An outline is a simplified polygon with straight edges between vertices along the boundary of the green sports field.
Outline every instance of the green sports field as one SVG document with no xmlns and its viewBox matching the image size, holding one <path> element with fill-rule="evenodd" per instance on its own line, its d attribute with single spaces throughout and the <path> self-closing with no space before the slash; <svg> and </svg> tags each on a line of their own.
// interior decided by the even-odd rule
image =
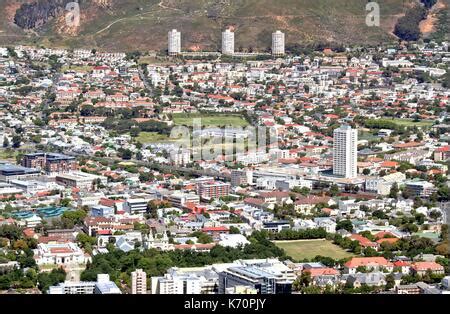
<svg viewBox="0 0 450 314">
<path fill-rule="evenodd" d="M 201 126 L 214 126 L 216 127 L 223 126 L 244 127 L 248 125 L 248 123 L 243 117 L 239 115 L 229 114 L 173 114 L 173 120 L 175 125 L 184 125 L 189 127 L 193 125 L 193 119 L 201 119 Z"/>
<path fill-rule="evenodd" d="M 415 127 L 413 126 L 420 127 L 429 127 L 433 125 L 434 123 L 434 121 L 430 120 L 423 120 L 415 121 L 411 119 L 392 119 L 394 120 L 390 120 L 399 126 L 410 127 Z"/>
<path fill-rule="evenodd" d="M 143 144 L 147 144 L 156 143 L 167 142 L 171 140 L 167 135 L 156 133 L 158 132 L 140 132 L 137 138 L 136 139 L 137 141 Z"/>
<path fill-rule="evenodd" d="M 288 256 L 292 257 L 296 260 L 311 259 L 319 255 L 333 258 L 334 259 L 340 259 L 349 257 L 353 256 L 352 254 L 347 252 L 338 246 L 333 244 L 332 242 L 324 239 L 320 239 L 316 240 L 301 240 L 279 241 L 274 242 L 277 246 L 285 250 Z"/>
</svg>

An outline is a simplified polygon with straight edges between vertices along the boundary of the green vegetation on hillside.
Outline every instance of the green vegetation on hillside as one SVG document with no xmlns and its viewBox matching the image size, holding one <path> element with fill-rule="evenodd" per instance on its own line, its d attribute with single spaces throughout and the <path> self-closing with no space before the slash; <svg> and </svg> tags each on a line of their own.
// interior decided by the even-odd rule
<svg viewBox="0 0 450 314">
<path fill-rule="evenodd" d="M 416 6 L 408 10 L 402 18 L 400 18 L 395 27 L 394 34 L 400 38 L 407 41 L 417 41 L 420 37 L 421 33 L 420 31 L 419 24 L 422 20 L 426 18 L 427 12 L 426 8 L 421 6 L 417 5 Z"/>
<path fill-rule="evenodd" d="M 70 48 L 85 47 L 94 47 L 111 50 L 141 50 L 148 49 L 164 51 L 167 46 L 167 31 L 172 28 L 183 30 L 183 50 L 220 50 L 221 30 L 229 26 L 236 26 L 236 50 L 251 50 L 270 51 L 271 32 L 278 29 L 287 33 L 287 44 L 315 42 L 319 41 L 333 43 L 358 43 L 373 44 L 394 40 L 390 33 L 399 16 L 414 0 L 387 0 L 380 4 L 382 27 L 370 27 L 366 25 L 366 2 L 358 0 L 241 0 L 226 1 L 206 0 L 199 1 L 183 0 L 172 1 L 146 0 L 112 1 L 111 5 L 105 6 L 93 1 L 81 1 L 81 11 L 89 13 L 82 16 L 82 22 L 76 34 L 61 33 L 62 28 L 55 19 L 51 19 L 35 32 L 26 32 L 17 27 L 11 26 L 11 13 L 17 1 L 9 0 L 0 0 L 0 14 L 9 17 L 0 23 L 0 43 L 4 44 L 25 43 L 38 45 L 65 46 Z M 32 18 L 25 16 L 20 19 L 27 25 L 34 25 Z M 38 19 L 51 15 L 41 11 L 34 18 Z M 51 0 L 39 0 L 43 2 Z"/>
</svg>

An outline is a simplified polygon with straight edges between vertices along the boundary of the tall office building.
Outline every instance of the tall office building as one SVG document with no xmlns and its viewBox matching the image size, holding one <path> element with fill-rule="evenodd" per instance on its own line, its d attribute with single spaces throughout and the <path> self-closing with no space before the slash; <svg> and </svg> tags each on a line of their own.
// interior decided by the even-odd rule
<svg viewBox="0 0 450 314">
<path fill-rule="evenodd" d="M 234 53 L 234 40 L 235 42 L 234 32 L 229 29 L 228 29 L 223 32 L 222 33 L 222 53 L 228 55 L 233 55 Z"/>
<path fill-rule="evenodd" d="M 278 30 L 276 32 L 272 33 L 272 54 L 275 56 L 281 56 L 285 54 L 285 34 L 282 32 Z"/>
<path fill-rule="evenodd" d="M 146 273 L 141 269 L 136 269 L 135 271 L 131 273 L 132 281 L 132 294 L 147 294 L 147 280 Z"/>
<path fill-rule="evenodd" d="M 357 146 L 358 136 L 357 129 L 352 129 L 350 126 L 346 125 L 334 130 L 333 164 L 333 174 L 347 178 L 355 178 L 357 175 Z"/>
<path fill-rule="evenodd" d="M 172 29 L 172 30 L 168 32 L 168 53 L 170 56 L 174 56 L 180 54 L 181 52 L 181 33 L 175 29 Z"/>
</svg>

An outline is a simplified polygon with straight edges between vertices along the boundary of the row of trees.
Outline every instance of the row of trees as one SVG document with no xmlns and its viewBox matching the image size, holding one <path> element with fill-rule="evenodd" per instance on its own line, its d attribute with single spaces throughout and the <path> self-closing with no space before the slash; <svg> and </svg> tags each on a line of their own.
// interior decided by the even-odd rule
<svg viewBox="0 0 450 314">
<path fill-rule="evenodd" d="M 141 132 L 157 132 L 161 134 L 169 135 L 171 130 L 169 126 L 166 123 L 154 120 L 139 123 L 132 119 L 120 119 L 109 117 L 102 124 L 102 126 L 109 130 L 113 130 L 121 134 L 132 131 L 133 130 L 135 137 Z"/>
<path fill-rule="evenodd" d="M 275 257 L 286 258 L 285 252 L 270 241 L 266 232 L 254 232 L 249 239 L 250 243 L 242 248 L 238 248 L 224 247 L 217 245 L 208 252 L 197 252 L 186 250 L 164 251 L 160 251 L 153 249 L 141 251 L 137 250 L 126 252 L 116 249 L 112 246 L 108 246 L 109 252 L 105 254 L 98 254 L 93 257 L 92 263 L 88 263 L 86 270 L 81 273 L 81 280 L 96 280 L 97 274 L 104 273 L 110 274 L 112 280 L 119 284 L 128 282 L 130 273 L 137 268 L 141 268 L 150 276 L 159 276 L 163 274 L 171 267 L 196 267 L 216 263 L 222 263 L 231 262 L 238 259 L 266 258 Z"/>
<path fill-rule="evenodd" d="M 273 240 L 288 240 L 311 239 L 321 239 L 326 238 L 327 234 L 326 230 L 322 228 L 318 228 L 316 229 L 310 229 L 300 230 L 296 231 L 291 229 L 283 230 L 281 232 L 277 233 L 271 233 L 269 237 Z"/>
</svg>

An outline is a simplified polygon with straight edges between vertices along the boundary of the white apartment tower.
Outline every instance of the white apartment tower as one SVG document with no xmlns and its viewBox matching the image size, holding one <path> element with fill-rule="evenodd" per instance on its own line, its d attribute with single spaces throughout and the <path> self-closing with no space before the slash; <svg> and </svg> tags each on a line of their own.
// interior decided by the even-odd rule
<svg viewBox="0 0 450 314">
<path fill-rule="evenodd" d="M 135 271 L 131 273 L 132 281 L 132 294 L 147 294 L 147 282 L 146 273 L 141 269 L 136 269 Z"/>
<path fill-rule="evenodd" d="M 346 178 L 355 178 L 357 175 L 357 146 L 358 136 L 357 129 L 352 129 L 349 125 L 344 125 L 339 128 L 334 130 L 333 165 L 333 174 Z"/>
<path fill-rule="evenodd" d="M 181 33 L 175 29 L 172 29 L 172 30 L 168 32 L 168 53 L 170 56 L 174 56 L 180 54 L 181 52 Z"/>
<path fill-rule="evenodd" d="M 285 54 L 285 34 L 282 32 L 278 30 L 276 32 L 272 33 L 272 55 L 277 56 L 281 56 Z"/>
<path fill-rule="evenodd" d="M 232 55 L 234 54 L 235 42 L 234 32 L 229 29 L 228 29 L 223 32 L 222 33 L 222 53 L 226 55 Z"/>
</svg>

